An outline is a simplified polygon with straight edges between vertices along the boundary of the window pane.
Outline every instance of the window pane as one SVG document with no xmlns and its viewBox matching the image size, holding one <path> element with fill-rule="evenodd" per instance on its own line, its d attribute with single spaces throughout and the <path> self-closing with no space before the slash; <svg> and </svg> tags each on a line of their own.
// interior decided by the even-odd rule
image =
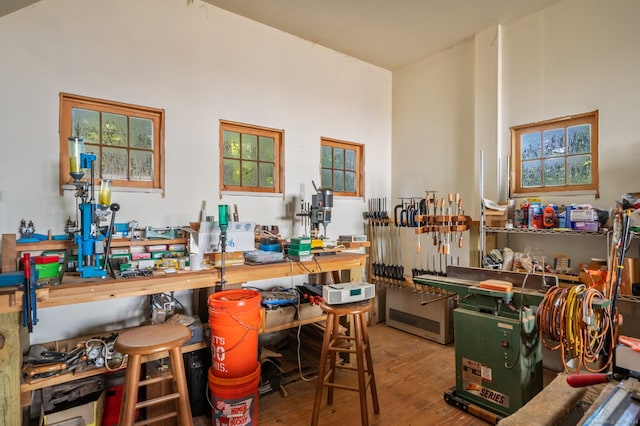
<svg viewBox="0 0 640 426">
<path fill-rule="evenodd" d="M 136 181 L 152 181 L 154 176 L 153 169 L 153 152 L 137 150 L 131 150 L 130 153 L 131 158 L 130 161 L 130 174 L 129 179 Z"/>
<path fill-rule="evenodd" d="M 331 189 L 333 188 L 332 177 L 332 170 L 330 169 L 322 169 L 321 183 L 321 187 L 323 188 L 327 188 Z"/>
<path fill-rule="evenodd" d="M 581 156 L 568 157 L 568 185 L 576 185 L 591 184 L 591 155 L 579 155 Z"/>
<path fill-rule="evenodd" d="M 356 191 L 356 179 L 355 172 L 354 172 L 349 171 L 345 172 L 345 192 L 351 192 L 355 193 Z"/>
<path fill-rule="evenodd" d="M 334 148 L 333 151 L 333 158 L 334 164 L 333 168 L 338 169 L 344 169 L 344 149 L 340 148 Z"/>
<path fill-rule="evenodd" d="M 242 152 L 242 159 L 257 160 L 257 136 L 255 135 L 242 134 L 242 140 L 241 144 Z"/>
<path fill-rule="evenodd" d="M 240 158 L 240 133 L 228 131 L 223 131 L 223 154 L 225 158 Z M 239 169 L 239 162 L 238 164 L 238 171 Z"/>
<path fill-rule="evenodd" d="M 259 138 L 259 160 L 263 161 L 274 162 L 274 138 L 261 136 Z"/>
<path fill-rule="evenodd" d="M 568 154 L 591 153 L 591 128 L 590 124 L 585 124 L 583 125 L 575 126 L 567 128 L 568 138 Z"/>
<path fill-rule="evenodd" d="M 331 168 L 333 164 L 332 159 L 332 148 L 329 146 L 322 146 L 321 153 L 321 166 L 324 168 Z"/>
<path fill-rule="evenodd" d="M 224 161 L 224 170 L 223 175 L 224 185 L 231 185 L 236 186 L 240 185 L 240 160 L 226 159 Z"/>
<path fill-rule="evenodd" d="M 541 132 L 536 132 L 522 135 L 521 142 L 521 160 L 527 160 L 541 158 Z"/>
<path fill-rule="evenodd" d="M 549 130 L 544 132 L 544 157 L 562 156 L 565 155 L 565 148 L 564 131 L 564 128 Z"/>
<path fill-rule="evenodd" d="M 354 150 L 345 149 L 345 170 L 355 171 L 356 163 L 356 154 Z"/>
<path fill-rule="evenodd" d="M 79 136 L 84 138 L 85 143 L 99 143 L 100 139 L 100 116 L 98 111 L 87 110 L 87 109 L 72 108 L 72 135 L 68 135 L 67 137 L 74 136 Z"/>
<path fill-rule="evenodd" d="M 540 160 L 533 161 L 522 162 L 522 174 L 521 179 L 523 187 L 538 187 L 542 185 L 542 169 Z"/>
<path fill-rule="evenodd" d="M 242 186 L 258 186 L 258 168 L 256 162 L 248 161 L 242 161 Z"/>
<path fill-rule="evenodd" d="M 128 153 L 126 149 L 104 147 L 102 150 L 102 179 L 123 180 L 127 180 L 128 176 Z"/>
<path fill-rule="evenodd" d="M 127 146 L 127 137 L 128 133 L 127 124 L 127 117 L 119 114 L 103 113 L 102 116 L 102 141 L 103 145 L 122 146 Z"/>
<path fill-rule="evenodd" d="M 130 117 L 130 128 L 129 132 L 130 136 L 130 147 L 144 149 L 153 149 L 153 121 L 149 119 L 144 118 Z"/>
<path fill-rule="evenodd" d="M 344 190 L 344 172 L 342 171 L 334 170 L 333 175 L 333 183 L 334 185 L 333 189 L 334 191 L 343 192 Z"/>
<path fill-rule="evenodd" d="M 552 158 L 544 161 L 544 182 L 545 186 L 565 186 L 565 158 Z"/>
<path fill-rule="evenodd" d="M 259 186 L 265 188 L 273 188 L 275 181 L 275 169 L 273 164 L 269 163 L 260 163 L 259 166 L 260 175 L 259 180 Z"/>
</svg>

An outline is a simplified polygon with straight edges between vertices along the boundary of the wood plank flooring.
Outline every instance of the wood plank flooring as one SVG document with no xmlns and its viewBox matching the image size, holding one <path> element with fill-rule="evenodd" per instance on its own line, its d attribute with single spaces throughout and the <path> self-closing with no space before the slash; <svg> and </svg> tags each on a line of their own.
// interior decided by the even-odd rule
<svg viewBox="0 0 640 426">
<path fill-rule="evenodd" d="M 370 339 L 381 413 L 374 416 L 369 393 L 368 395 L 369 423 L 375 426 L 488 425 L 483 421 L 449 405 L 443 400 L 443 393 L 455 385 L 455 361 L 453 344 L 445 346 L 412 335 L 380 323 L 369 327 Z M 311 419 L 316 381 L 314 376 L 308 382 L 299 378 L 285 386 L 288 396 L 284 397 L 277 392 L 259 398 L 258 424 L 262 426 L 309 425 Z M 319 426 L 328 425 L 352 426 L 360 424 L 359 395 L 355 392 L 335 390 L 333 406 L 326 406 L 326 388 L 324 389 Z M 211 419 L 204 416 L 196 420 L 195 425 L 211 425 Z M 355 373 L 341 370 L 341 375 L 353 374 L 352 383 L 357 383 Z"/>
<path fill-rule="evenodd" d="M 442 392 L 455 385 L 455 362 L 453 345 L 444 346 L 380 324 L 369 327 L 370 340 L 380 408 L 380 413 L 374 416 L 369 393 L 368 398 L 369 420 L 372 425 L 404 425 L 408 426 L 427 425 L 487 425 L 482 421 L 444 403 Z M 316 384 L 316 379 L 309 381 L 299 380 L 286 386 L 289 396 L 283 398 L 280 394 L 274 393 L 261 398 L 259 402 L 259 425 L 304 425 L 310 423 Z M 333 406 L 327 406 L 325 388 L 319 425 L 360 425 L 359 393 L 335 390 Z M 357 383 L 355 372 L 340 371 L 347 382 Z"/>
</svg>

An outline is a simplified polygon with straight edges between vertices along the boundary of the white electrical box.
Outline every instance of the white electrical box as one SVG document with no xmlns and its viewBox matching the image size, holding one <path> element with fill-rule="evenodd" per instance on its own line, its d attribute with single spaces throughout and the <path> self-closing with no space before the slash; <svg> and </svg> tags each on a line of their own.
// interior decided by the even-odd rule
<svg viewBox="0 0 640 426">
<path fill-rule="evenodd" d="M 375 287 L 373 284 L 362 282 L 364 283 L 343 283 L 327 285 L 322 286 L 323 298 L 327 304 L 331 305 L 338 304 L 342 304 L 356 302 L 370 299 L 375 297 Z"/>
</svg>

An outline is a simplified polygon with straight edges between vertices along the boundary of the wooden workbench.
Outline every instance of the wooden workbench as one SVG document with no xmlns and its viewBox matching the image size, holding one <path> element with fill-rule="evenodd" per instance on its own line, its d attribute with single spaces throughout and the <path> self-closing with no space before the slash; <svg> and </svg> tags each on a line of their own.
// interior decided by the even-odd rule
<svg viewBox="0 0 640 426">
<path fill-rule="evenodd" d="M 65 277 L 62 284 L 38 289 L 36 295 L 38 309 L 130 297 L 148 295 L 171 291 L 211 288 L 220 282 L 220 270 L 215 269 L 192 272 L 181 271 L 171 274 L 158 273 L 154 276 L 122 280 L 108 279 L 84 280 L 71 276 Z M 29 347 L 28 336 L 21 325 L 23 292 L 15 287 L 0 289 L 0 424 L 15 425 L 21 424 L 21 385 L 21 380 L 22 348 Z M 355 271 L 352 277 L 362 278 L 362 270 L 366 265 L 366 254 L 344 252 L 323 256 L 315 256 L 311 262 L 288 262 L 260 265 L 239 265 L 225 268 L 225 281 L 230 284 L 235 284 L 266 279 L 340 271 Z M 68 380 L 75 379 L 72 374 Z M 39 387 L 47 387 L 46 383 Z"/>
</svg>

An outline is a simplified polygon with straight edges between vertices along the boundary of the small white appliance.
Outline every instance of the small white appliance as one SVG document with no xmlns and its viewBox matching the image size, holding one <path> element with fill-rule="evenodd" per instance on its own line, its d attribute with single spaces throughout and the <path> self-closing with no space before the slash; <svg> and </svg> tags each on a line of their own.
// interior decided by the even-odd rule
<svg viewBox="0 0 640 426">
<path fill-rule="evenodd" d="M 326 285 L 322 286 L 323 298 L 328 305 L 351 303 L 370 299 L 375 297 L 375 286 L 372 284 L 363 282 L 361 283 L 342 283 Z"/>
</svg>

